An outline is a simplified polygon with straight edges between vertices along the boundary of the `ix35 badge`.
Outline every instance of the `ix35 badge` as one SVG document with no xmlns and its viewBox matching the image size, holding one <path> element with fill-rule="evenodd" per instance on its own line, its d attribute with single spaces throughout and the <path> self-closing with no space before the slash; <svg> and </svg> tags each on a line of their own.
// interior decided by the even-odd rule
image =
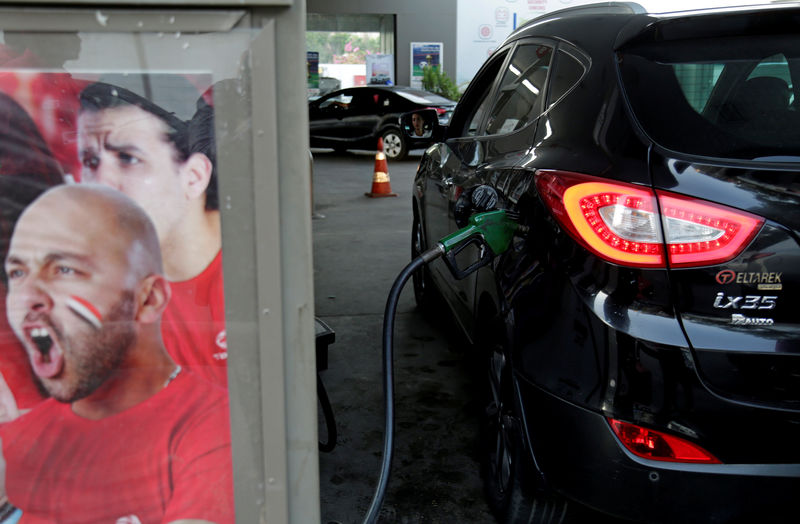
<svg viewBox="0 0 800 524">
<path fill-rule="evenodd" d="M 718 292 L 713 304 L 713 308 L 724 309 L 756 309 L 763 310 L 774 309 L 776 305 L 777 296 L 758 296 L 754 295 L 740 296 L 735 296 L 727 295 L 722 292 Z"/>
</svg>

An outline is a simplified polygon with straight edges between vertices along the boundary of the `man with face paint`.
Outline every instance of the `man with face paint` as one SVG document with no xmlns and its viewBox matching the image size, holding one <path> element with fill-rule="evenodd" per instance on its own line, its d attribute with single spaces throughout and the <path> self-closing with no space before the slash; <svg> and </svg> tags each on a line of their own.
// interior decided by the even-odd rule
<svg viewBox="0 0 800 524">
<path fill-rule="evenodd" d="M 163 333 L 168 351 L 175 360 L 216 384 L 227 386 L 227 346 L 225 329 L 220 226 L 216 179 L 213 110 L 186 81 L 177 75 L 129 75 L 112 77 L 86 87 L 81 94 L 81 110 L 78 121 L 79 150 L 83 163 L 82 180 L 103 184 L 122 191 L 145 209 L 155 225 L 164 259 L 165 273 L 172 285 L 173 297 L 164 315 Z M 139 82 L 150 89 L 141 91 Z"/>
<path fill-rule="evenodd" d="M 25 207 L 47 188 L 64 182 L 61 169 L 34 122 L 21 106 L 9 96 L 0 92 L 0 261 L 4 261 L 15 222 Z M 29 363 L 24 351 L 6 321 L 5 303 L 6 279 L 3 273 L 0 279 L 0 374 L 12 392 L 17 407 L 26 410 L 36 405 L 44 398 L 33 382 Z M 16 416 L 16 410 L 0 409 L 0 423 Z"/>
<path fill-rule="evenodd" d="M 8 276 L 7 315 L 12 329 L 27 351 L 34 374 L 50 398 L 0 429 L 7 466 L 7 489 L 9 501 L 23 512 L 23 521 L 72 522 L 234 522 L 228 408 L 226 392 L 175 364 L 166 351 L 161 334 L 160 320 L 170 296 L 170 287 L 163 275 L 157 233 L 144 211 L 122 193 L 100 186 L 72 185 L 50 189 L 25 210 L 16 225 L 4 266 Z"/>
</svg>

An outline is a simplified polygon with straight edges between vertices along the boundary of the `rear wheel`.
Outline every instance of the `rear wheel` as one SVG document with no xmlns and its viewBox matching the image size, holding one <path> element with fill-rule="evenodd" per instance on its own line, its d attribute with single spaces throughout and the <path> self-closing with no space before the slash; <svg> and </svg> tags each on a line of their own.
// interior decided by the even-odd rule
<svg viewBox="0 0 800 524">
<path fill-rule="evenodd" d="M 426 264 L 416 270 L 412 275 L 413 286 L 415 301 L 419 310 L 426 314 L 433 310 L 435 299 L 435 293 L 427 264 Z M 411 255 L 412 260 L 416 258 L 427 250 L 422 223 L 415 212 L 412 226 Z"/>
<path fill-rule="evenodd" d="M 391 128 L 384 131 L 382 137 L 384 145 L 384 151 L 387 159 L 392 160 L 401 160 L 405 158 L 407 154 L 406 144 L 400 130 L 395 128 Z"/>
<path fill-rule="evenodd" d="M 513 390 L 510 365 L 501 345 L 497 344 L 488 352 L 485 422 L 484 429 L 484 483 L 489 503 L 500 523 L 507 524 L 517 523 L 556 524 L 564 522 L 569 508 L 566 499 L 543 490 L 536 472 L 530 471 L 525 456 L 523 433 L 520 419 L 513 408 Z"/>
</svg>

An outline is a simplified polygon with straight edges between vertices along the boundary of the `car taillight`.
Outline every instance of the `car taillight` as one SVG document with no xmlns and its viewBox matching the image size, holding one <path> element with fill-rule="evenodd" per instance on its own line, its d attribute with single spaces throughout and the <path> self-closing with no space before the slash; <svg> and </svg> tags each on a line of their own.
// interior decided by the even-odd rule
<svg viewBox="0 0 800 524">
<path fill-rule="evenodd" d="M 699 446 L 693 443 L 678 437 L 615 419 L 607 418 L 610 426 L 622 444 L 632 453 L 643 458 L 659 461 L 716 464 L 721 464 L 721 461 Z"/>
<path fill-rule="evenodd" d="M 739 254 L 753 238 L 764 222 L 762 218 L 741 211 L 679 195 L 673 195 L 665 192 L 657 191 L 660 204 L 668 247 L 670 264 L 675 267 L 716 264 L 730 260 Z"/>
<path fill-rule="evenodd" d="M 442 115 L 448 112 L 447 111 L 445 108 L 437 107 L 429 107 L 426 109 L 433 109 L 438 113 L 436 114 L 440 116 Z"/>
<path fill-rule="evenodd" d="M 541 198 L 562 226 L 578 241 L 601 258 L 618 264 L 640 267 L 665 267 L 668 259 L 671 267 L 703 266 L 723 263 L 738 256 L 756 234 L 765 220 L 755 215 L 697 199 L 629 184 L 573 173 L 543 170 L 537 173 L 536 184 Z"/>
</svg>

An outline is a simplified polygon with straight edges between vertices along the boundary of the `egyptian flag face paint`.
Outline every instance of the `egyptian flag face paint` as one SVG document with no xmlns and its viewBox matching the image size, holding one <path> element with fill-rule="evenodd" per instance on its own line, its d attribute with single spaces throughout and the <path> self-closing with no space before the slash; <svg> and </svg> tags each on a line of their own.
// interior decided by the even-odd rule
<svg viewBox="0 0 800 524">
<path fill-rule="evenodd" d="M 93 326 L 94 328 L 99 330 L 102 326 L 102 316 L 95 306 L 85 299 L 74 295 L 71 295 L 67 301 L 67 305 L 74 313 Z"/>
</svg>

